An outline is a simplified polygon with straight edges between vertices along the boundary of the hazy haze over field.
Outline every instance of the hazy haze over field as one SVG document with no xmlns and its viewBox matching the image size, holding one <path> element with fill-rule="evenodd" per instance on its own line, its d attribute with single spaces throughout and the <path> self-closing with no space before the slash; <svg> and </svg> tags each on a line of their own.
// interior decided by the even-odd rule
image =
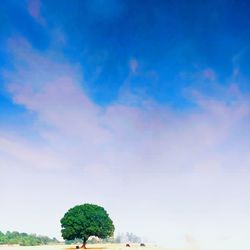
<svg viewBox="0 0 250 250">
<path fill-rule="evenodd" d="M 249 42 L 250 34 L 249 5 L 241 1 L 177 1 L 153 1 L 93 0 L 77 1 L 3 0 L 0 4 L 0 16 L 3 21 L 0 43 L 0 220 L 0 231 L 14 230 L 60 237 L 60 219 L 70 207 L 87 202 L 104 206 L 114 221 L 116 232 L 131 232 L 168 247 L 192 247 L 196 249 L 229 249 L 246 250 L 250 245 L 250 103 Z"/>
</svg>

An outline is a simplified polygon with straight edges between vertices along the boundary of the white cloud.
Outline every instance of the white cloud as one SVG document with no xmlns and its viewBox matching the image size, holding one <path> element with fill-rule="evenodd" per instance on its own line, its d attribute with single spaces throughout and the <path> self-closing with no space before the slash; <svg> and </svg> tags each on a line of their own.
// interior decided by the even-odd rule
<svg viewBox="0 0 250 250">
<path fill-rule="evenodd" d="M 247 193 L 250 161 L 249 152 L 250 148 L 249 119 L 250 105 L 247 97 L 239 91 L 225 90 L 225 95 L 220 99 L 206 96 L 193 91 L 192 99 L 196 104 L 196 108 L 182 112 L 178 112 L 166 106 L 150 102 L 146 102 L 140 106 L 129 106 L 116 102 L 104 108 L 92 101 L 86 94 L 82 86 L 83 79 L 77 67 L 55 59 L 52 54 L 42 55 L 35 51 L 23 40 L 18 45 L 12 40 L 11 47 L 15 71 L 5 73 L 6 84 L 10 94 L 17 105 L 22 105 L 30 112 L 36 115 L 35 128 L 41 139 L 35 142 L 20 135 L 16 135 L 1 131 L 0 142 L 0 163 L 2 174 L 9 175 L 12 169 L 19 169 L 20 175 L 27 183 L 17 191 L 13 185 L 8 192 L 16 195 L 27 186 L 32 189 L 26 192 L 33 198 L 31 177 L 21 174 L 31 171 L 38 182 L 42 179 L 46 182 L 46 177 L 39 177 L 37 173 L 56 173 L 55 179 L 50 180 L 44 188 L 39 189 L 41 197 L 50 201 L 52 214 L 78 202 L 89 201 L 104 204 L 113 215 L 119 230 L 137 231 L 136 233 L 155 238 L 167 245 L 190 244 L 196 247 L 200 244 L 204 250 L 209 241 L 218 246 L 221 238 L 230 237 L 227 243 L 240 240 L 247 243 L 247 238 L 244 233 L 250 227 L 243 222 L 249 219 L 250 200 Z M 37 206 L 29 200 L 26 208 L 28 213 L 23 216 L 28 221 L 29 205 L 32 209 Z M 69 194 L 62 198 L 60 191 Z M 50 216 L 46 211 L 41 217 Z M 7 204 L 3 209 L 8 214 Z M 60 201 L 52 202 L 58 196 Z M 34 217 L 38 224 L 41 219 Z M 3 178 L 2 185 L 8 183 Z M 230 229 L 229 224 L 237 226 Z M 38 230 L 35 226 L 29 230 Z M 15 222 L 7 222 L 14 226 Z M 43 225 L 45 231 L 46 227 L 45 221 Z M 213 227 L 219 227 L 216 232 Z M 15 180 L 18 184 L 21 180 Z"/>
</svg>

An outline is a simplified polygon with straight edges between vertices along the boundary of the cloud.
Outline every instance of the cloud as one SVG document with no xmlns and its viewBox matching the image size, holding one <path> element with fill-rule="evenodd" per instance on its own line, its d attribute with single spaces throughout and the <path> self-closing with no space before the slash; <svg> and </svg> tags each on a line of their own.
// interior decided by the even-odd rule
<svg viewBox="0 0 250 250">
<path fill-rule="evenodd" d="M 204 78 L 209 80 L 214 81 L 216 79 L 216 75 L 214 71 L 212 69 L 208 68 L 203 71 Z"/>
<path fill-rule="evenodd" d="M 246 215 L 250 202 L 247 196 L 250 160 L 249 153 L 249 124 L 250 106 L 248 96 L 233 85 L 229 88 L 224 88 L 220 97 L 208 95 L 192 89 L 190 99 L 194 104 L 194 108 L 177 111 L 166 105 L 147 100 L 135 105 L 127 104 L 119 99 L 104 107 L 93 102 L 88 96 L 83 86 L 87 84 L 77 65 L 70 64 L 61 57 L 48 51 L 42 54 L 36 51 L 23 39 L 9 41 L 10 57 L 14 67 L 13 71 L 4 72 L 6 87 L 14 103 L 23 107 L 36 118 L 31 126 L 39 136 L 34 141 L 22 135 L 22 130 L 15 133 L 3 130 L 0 134 L 0 165 L 5 166 L 2 172 L 6 174 L 12 169 L 19 169 L 23 172 L 33 171 L 35 179 L 37 169 L 40 173 L 57 172 L 56 184 L 60 190 L 72 193 L 68 196 L 72 203 L 82 202 L 82 197 L 93 202 L 102 203 L 110 209 L 119 228 L 127 230 L 131 227 L 135 232 L 140 230 L 145 237 L 152 235 L 160 242 L 175 246 L 180 242 L 184 245 L 188 242 L 195 247 L 206 244 L 210 240 L 217 244 L 218 240 L 213 228 L 217 224 L 219 237 L 225 232 L 231 237 L 241 238 L 238 234 L 249 227 L 237 221 L 238 215 L 243 216 L 239 221 L 243 222 L 249 219 Z M 45 189 L 50 189 L 50 201 L 57 195 L 52 182 Z M 70 204 L 62 198 L 60 207 L 53 203 L 56 209 L 66 209 Z M 228 227 L 230 223 L 239 225 L 238 233 Z M 152 234 L 152 228 L 157 228 L 156 232 Z M 248 238 L 242 235 L 243 240 Z M 66 182 L 71 183 L 65 187 Z"/>
<path fill-rule="evenodd" d="M 21 168 L 27 168 L 39 170 L 52 169 L 57 169 L 61 168 L 64 164 L 59 158 L 54 155 L 53 156 L 48 148 L 44 149 L 38 145 L 36 145 L 36 149 L 34 148 L 34 144 L 29 144 L 21 138 L 13 137 L 15 138 L 5 137 L 3 134 L 0 138 L 0 142 L 1 162 L 3 168 L 11 168 L 16 169 L 17 165 Z"/>
<path fill-rule="evenodd" d="M 21 105 L 37 116 L 37 129 L 39 134 L 44 137 L 44 142 L 62 150 L 66 150 L 68 141 L 74 144 L 74 159 L 82 158 L 80 151 L 84 154 L 91 156 L 89 162 L 81 161 L 89 166 L 94 161 L 93 165 L 104 166 L 114 166 L 124 172 L 129 167 L 139 171 L 181 171 L 187 169 L 191 171 L 201 169 L 214 171 L 214 167 L 226 171 L 232 167 L 227 155 L 237 155 L 248 162 L 247 151 L 247 132 L 250 109 L 249 99 L 238 91 L 227 90 L 221 100 L 213 97 L 207 97 L 196 90 L 192 90 L 192 100 L 197 108 L 183 113 L 177 113 L 168 107 L 152 102 L 145 101 L 138 106 L 116 102 L 105 107 L 95 104 L 86 94 L 83 88 L 84 80 L 80 74 L 76 65 L 70 65 L 65 62 L 55 60 L 50 54 L 42 55 L 35 51 L 24 40 L 18 42 L 21 46 L 13 41 L 10 42 L 16 67 L 15 73 L 5 73 L 6 85 L 8 90 L 16 104 Z M 239 150 L 233 147 L 232 153 L 229 144 L 238 144 Z M 249 165 L 244 163 L 239 168 L 245 169 Z M 91 158 L 97 154 L 99 155 L 99 160 Z M 65 151 L 62 155 L 68 155 Z"/>
<path fill-rule="evenodd" d="M 131 73 L 135 74 L 138 68 L 138 61 L 135 59 L 131 59 L 129 63 Z"/>
<path fill-rule="evenodd" d="M 41 12 L 41 1 L 39 0 L 28 0 L 28 6 L 27 6 L 29 14 L 34 18 L 34 20 L 43 25 L 45 25 L 45 19 L 42 17 Z"/>
</svg>

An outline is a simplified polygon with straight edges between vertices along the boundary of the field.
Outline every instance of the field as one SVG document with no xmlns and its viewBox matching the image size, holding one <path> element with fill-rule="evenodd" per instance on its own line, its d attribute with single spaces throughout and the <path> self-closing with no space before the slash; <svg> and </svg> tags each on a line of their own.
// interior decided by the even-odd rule
<svg viewBox="0 0 250 250">
<path fill-rule="evenodd" d="M 161 248 L 154 245 L 149 245 L 145 247 L 141 247 L 137 244 L 131 244 L 131 248 L 125 247 L 125 244 L 95 244 L 91 245 L 87 245 L 88 250 L 190 250 L 188 249 L 177 249 Z M 76 248 L 73 244 L 72 246 L 66 245 L 51 245 L 49 246 L 31 246 L 27 247 L 15 246 L 0 246 L 0 250 L 72 250 Z"/>
</svg>

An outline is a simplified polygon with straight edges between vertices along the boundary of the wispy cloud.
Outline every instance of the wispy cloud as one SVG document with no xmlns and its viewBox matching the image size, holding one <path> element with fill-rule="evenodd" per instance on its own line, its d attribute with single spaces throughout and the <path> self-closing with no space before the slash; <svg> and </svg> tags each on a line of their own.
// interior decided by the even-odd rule
<svg viewBox="0 0 250 250">
<path fill-rule="evenodd" d="M 130 60 L 129 63 L 131 73 L 135 74 L 138 68 L 138 61 L 137 60 L 133 58 L 133 59 Z"/>
<path fill-rule="evenodd" d="M 5 73 L 8 90 L 16 104 L 22 105 L 37 116 L 37 125 L 38 133 L 45 137 L 48 142 L 56 147 L 63 147 L 62 136 L 66 146 L 70 140 L 77 149 L 78 153 L 80 148 L 86 155 L 99 154 L 98 165 L 112 165 L 127 169 L 127 164 L 135 170 L 143 169 L 149 171 L 178 171 L 182 169 L 197 170 L 197 166 L 214 169 L 215 164 L 225 171 L 248 168 L 247 148 L 242 149 L 249 139 L 247 133 L 250 108 L 248 98 L 239 91 L 235 92 L 231 89 L 225 89 L 222 99 L 215 97 L 207 97 L 195 90 L 192 91 L 192 100 L 195 104 L 196 108 L 183 113 L 179 113 L 166 106 L 160 105 L 151 101 L 145 102 L 138 106 L 132 106 L 116 102 L 104 108 L 94 103 L 86 94 L 81 84 L 84 81 L 76 66 L 55 60 L 50 54 L 42 55 L 35 51 L 24 41 L 16 43 L 12 41 L 11 47 L 16 68 L 15 72 Z M 233 167 L 227 157 L 233 153 L 246 160 L 241 166 Z M 239 150 L 233 147 L 232 153 L 229 144 L 237 144 Z M 83 156 L 75 155 L 75 159 Z"/>
<path fill-rule="evenodd" d="M 215 237 L 212 229 L 203 229 L 204 224 L 210 225 L 207 219 L 198 217 L 194 214 L 208 213 L 208 218 L 220 219 L 221 211 L 227 211 L 233 222 L 238 214 L 244 214 L 245 210 L 240 204 L 250 205 L 249 199 L 236 195 L 241 192 L 244 196 L 248 184 L 239 178 L 235 180 L 236 187 L 229 186 L 233 175 L 248 176 L 250 163 L 249 151 L 250 145 L 249 124 L 250 106 L 248 97 L 235 87 L 225 88 L 223 98 L 207 96 L 196 90 L 191 91 L 191 98 L 196 107 L 180 112 L 152 101 L 145 101 L 139 105 L 127 105 L 118 100 L 104 107 L 93 102 L 84 91 L 84 79 L 77 65 L 72 65 L 50 53 L 41 54 L 33 49 L 24 39 L 10 41 L 10 51 L 15 70 L 4 73 L 6 85 L 10 95 L 16 105 L 21 105 L 37 117 L 34 125 L 41 140 L 33 141 L 22 137 L 21 130 L 18 136 L 1 130 L 0 143 L 0 165 L 24 169 L 38 169 L 45 172 L 49 170 L 71 172 L 88 179 L 103 178 L 109 182 L 105 188 L 97 183 L 91 192 L 102 192 L 97 190 L 108 189 L 115 185 L 117 190 L 112 191 L 118 200 L 121 196 L 119 192 L 127 192 L 122 194 L 123 200 L 120 205 L 129 209 L 128 200 L 133 199 L 133 206 L 141 211 L 142 206 L 145 211 L 141 215 L 136 211 L 130 215 L 134 219 L 133 228 L 144 228 L 143 233 L 150 235 L 147 225 L 151 228 L 155 226 L 172 235 L 170 229 L 177 226 L 185 244 L 185 235 L 193 234 L 200 239 L 199 230 L 204 230 L 207 238 Z M 118 222 L 125 227 L 129 227 L 129 215 L 121 216 L 118 210 L 109 205 L 115 215 Z M 160 212 L 161 216 L 149 214 L 155 203 L 161 204 Z M 188 236 L 187 241 L 197 248 L 194 237 Z M 165 236 L 157 232 L 154 236 L 163 242 Z M 227 230 L 228 235 L 233 236 L 235 230 Z M 205 77 L 214 78 L 210 71 Z M 232 196 L 225 194 L 228 187 Z M 170 219 L 165 210 L 175 218 Z M 137 66 L 133 64 L 131 70 L 136 70 Z M 104 202 L 109 202 L 104 198 L 99 198 Z M 223 182 L 226 187 L 219 187 Z M 232 206 L 231 201 L 237 204 Z"/>
<path fill-rule="evenodd" d="M 42 15 L 41 12 L 41 6 L 42 4 L 40 0 L 28 0 L 28 4 L 27 8 L 29 13 L 34 19 L 37 22 L 43 25 L 45 25 L 45 20 Z"/>
</svg>

